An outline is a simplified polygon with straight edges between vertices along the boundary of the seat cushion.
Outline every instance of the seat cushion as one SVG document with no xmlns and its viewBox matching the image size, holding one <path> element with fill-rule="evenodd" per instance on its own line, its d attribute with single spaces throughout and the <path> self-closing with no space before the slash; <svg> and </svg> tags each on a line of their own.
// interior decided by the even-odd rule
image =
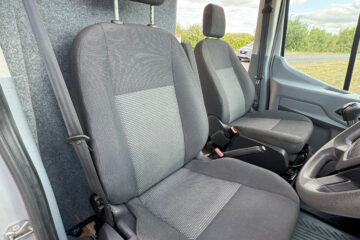
<svg viewBox="0 0 360 240">
<path fill-rule="evenodd" d="M 219 239 L 227 240 L 240 239 L 290 239 L 297 219 L 299 208 L 299 201 L 295 192 L 288 183 L 272 172 L 243 162 L 235 159 L 225 158 L 220 160 L 194 160 L 186 166 L 164 180 L 139 197 L 129 201 L 128 206 L 137 218 L 137 234 L 140 239 L 155 239 L 159 240 L 178 239 L 202 239 L 206 240 Z"/>
<path fill-rule="evenodd" d="M 270 111 L 254 112 L 248 113 L 243 117 L 232 122 L 231 125 L 237 127 L 240 133 L 253 139 L 275 146 L 283 148 L 290 154 L 294 154 L 300 152 L 312 134 L 313 126 L 311 120 L 304 116 L 296 113 L 282 111 L 268 110 Z"/>
</svg>

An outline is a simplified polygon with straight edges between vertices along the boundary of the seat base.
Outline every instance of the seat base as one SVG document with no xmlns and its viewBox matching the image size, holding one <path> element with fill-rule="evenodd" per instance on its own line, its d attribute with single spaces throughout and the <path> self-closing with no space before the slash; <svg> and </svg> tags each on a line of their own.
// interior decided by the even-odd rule
<svg viewBox="0 0 360 240">
<path fill-rule="evenodd" d="M 229 132 L 224 125 L 217 118 L 213 116 L 208 117 L 209 122 L 210 130 L 211 137 L 206 146 L 209 153 L 213 152 L 215 148 L 218 148 L 225 152 L 228 151 L 245 148 L 257 146 L 263 146 L 267 149 L 262 152 L 256 152 L 249 154 L 238 156 L 233 156 L 234 158 L 265 168 L 269 170 L 277 173 L 281 175 L 285 174 L 288 169 L 289 163 L 289 156 L 285 150 L 259 141 L 252 138 L 239 133 L 229 138 L 226 133 Z M 214 135 L 220 135 L 221 132 L 223 136 L 223 141 L 219 144 L 216 139 L 213 138 Z M 222 142 L 227 142 L 225 146 L 221 146 Z"/>
<path fill-rule="evenodd" d="M 296 223 L 299 210 L 299 200 L 294 190 L 279 176 L 269 171 L 234 159 L 226 158 L 215 160 L 205 159 L 201 160 L 194 160 L 187 165 L 152 188 L 141 196 L 130 201 L 127 205 L 137 219 L 137 235 L 142 239 L 155 239 L 159 240 L 178 239 L 221 239 L 225 240 L 236 239 L 290 239 Z"/>
<path fill-rule="evenodd" d="M 313 126 L 311 120 L 304 116 L 299 114 L 290 112 L 273 110 L 269 110 L 270 111 L 252 112 L 248 113 L 244 116 L 230 123 L 231 126 L 236 126 L 240 133 L 258 141 L 279 147 L 287 151 L 288 154 L 296 154 L 300 152 L 312 134 Z"/>
<path fill-rule="evenodd" d="M 238 135 L 234 136 L 230 144 L 227 146 L 226 151 L 237 149 L 250 147 L 255 146 L 263 146 L 267 149 L 265 151 L 241 156 L 238 157 L 238 159 L 252 164 L 258 166 L 259 166 L 281 175 L 285 174 L 288 169 L 289 165 L 289 158 L 287 152 L 283 149 L 263 143 L 253 139 L 247 137 L 240 134 L 236 134 Z"/>
</svg>

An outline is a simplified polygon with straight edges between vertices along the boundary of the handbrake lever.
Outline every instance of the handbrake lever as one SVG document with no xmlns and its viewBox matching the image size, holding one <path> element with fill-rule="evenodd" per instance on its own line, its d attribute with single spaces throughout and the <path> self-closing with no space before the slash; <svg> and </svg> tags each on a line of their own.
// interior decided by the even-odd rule
<svg viewBox="0 0 360 240">
<path fill-rule="evenodd" d="M 221 152 L 217 147 L 215 150 L 210 156 L 212 158 L 221 158 L 225 157 L 238 158 L 242 156 L 248 155 L 252 154 L 265 152 L 267 150 L 265 146 L 251 146 L 253 147 L 242 148 L 224 152 Z"/>
<path fill-rule="evenodd" d="M 253 147 L 242 148 L 229 151 L 224 152 L 224 157 L 230 157 L 235 158 L 240 157 L 246 155 L 257 153 L 265 152 L 266 151 L 266 147 L 264 146 L 251 146 Z"/>
</svg>

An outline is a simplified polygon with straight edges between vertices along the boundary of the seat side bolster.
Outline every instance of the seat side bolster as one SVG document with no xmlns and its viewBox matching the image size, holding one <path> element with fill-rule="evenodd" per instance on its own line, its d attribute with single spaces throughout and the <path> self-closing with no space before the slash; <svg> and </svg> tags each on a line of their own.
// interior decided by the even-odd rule
<svg viewBox="0 0 360 240">
<path fill-rule="evenodd" d="M 201 150 L 205 144 L 209 133 L 209 129 L 203 95 L 201 88 L 198 83 L 197 76 L 193 71 L 183 49 L 174 37 L 172 40 L 172 52 L 173 72 L 173 76 L 176 95 L 179 107 L 179 111 L 181 119 L 184 136 L 185 152 L 185 163 L 193 159 Z"/>
<path fill-rule="evenodd" d="M 225 94 L 220 85 L 216 83 L 219 81 L 213 67 L 211 63 L 210 57 L 206 44 L 206 39 L 201 41 L 196 45 L 195 50 L 195 54 L 196 60 L 198 67 L 200 80 L 204 96 L 207 113 L 209 115 L 213 115 L 220 119 L 221 121 L 226 123 L 229 122 L 230 115 L 226 98 L 224 98 Z"/>
<path fill-rule="evenodd" d="M 234 71 L 238 79 L 240 84 L 243 91 L 245 102 L 245 112 L 248 112 L 252 106 L 253 103 L 255 98 L 255 88 L 253 82 L 250 77 L 248 73 L 238 58 L 235 54 L 232 48 L 229 44 L 226 43 L 228 47 L 229 51 L 229 55 L 232 65 Z"/>
<path fill-rule="evenodd" d="M 136 187 L 136 183 L 133 164 L 128 159 L 130 155 L 127 145 L 126 140 L 119 135 L 118 129 L 121 129 L 117 116 L 113 114 L 115 111 L 114 104 L 111 98 L 113 97 L 110 72 L 105 70 L 110 65 L 105 38 L 105 33 L 103 28 L 103 24 L 96 24 L 83 29 L 78 35 L 75 40 L 72 47 L 72 81 L 69 82 L 69 89 L 77 111 L 81 118 L 85 133 L 91 137 L 90 145 L 99 176 L 102 183 L 109 202 L 113 204 L 119 204 L 127 201 L 137 194 Z M 125 182 L 128 184 L 120 186 L 118 182 Z M 114 169 L 120 169 L 120 172 L 114 172 Z"/>
<path fill-rule="evenodd" d="M 200 82 L 198 69 L 195 57 L 194 50 L 190 44 L 191 43 L 186 42 L 182 42 L 181 44 L 189 61 L 191 66 L 193 70 L 199 85 L 200 87 Z"/>
</svg>

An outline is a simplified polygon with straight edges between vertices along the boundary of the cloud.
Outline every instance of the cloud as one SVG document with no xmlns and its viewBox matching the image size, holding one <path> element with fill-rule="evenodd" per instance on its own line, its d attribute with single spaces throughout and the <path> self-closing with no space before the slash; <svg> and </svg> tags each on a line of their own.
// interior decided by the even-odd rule
<svg viewBox="0 0 360 240">
<path fill-rule="evenodd" d="M 360 0 L 356 0 L 350 3 L 340 4 L 331 4 L 330 8 L 317 10 L 316 11 L 294 14 L 290 17 L 299 17 L 301 21 L 308 24 L 312 27 L 316 27 L 327 31 L 335 34 L 344 29 L 349 28 L 356 27 L 360 6 Z"/>
<path fill-rule="evenodd" d="M 305 2 L 306 4 L 307 0 L 290 0 L 290 4 L 291 6 L 304 4 Z"/>
<path fill-rule="evenodd" d="M 225 12 L 227 21 L 226 28 L 226 32 L 245 32 L 249 33 L 254 34 L 256 26 L 257 18 L 258 13 L 259 1 L 255 0 L 192 0 L 178 0 L 177 15 L 177 21 L 181 26 L 186 27 L 193 24 L 202 24 L 202 20 L 203 10 L 205 6 L 209 3 L 213 3 L 224 7 Z"/>
<path fill-rule="evenodd" d="M 226 32 L 245 32 L 254 34 L 256 27 L 259 3 L 259 0 L 178 0 L 177 18 L 177 22 L 184 27 L 194 24 L 202 24 L 202 16 L 204 7 L 209 3 L 217 4 L 224 7 L 227 20 L 226 28 Z M 337 33 L 343 29 L 357 26 L 356 25 L 360 7 L 360 0 L 354 0 L 353 2 L 340 4 L 329 4 L 327 9 L 323 9 L 309 12 L 298 13 L 289 15 L 292 17 L 300 17 L 301 21 L 308 24 L 312 27 L 320 28 L 332 33 Z M 309 4 L 308 0 L 290 0 L 292 6 L 305 4 Z"/>
</svg>

